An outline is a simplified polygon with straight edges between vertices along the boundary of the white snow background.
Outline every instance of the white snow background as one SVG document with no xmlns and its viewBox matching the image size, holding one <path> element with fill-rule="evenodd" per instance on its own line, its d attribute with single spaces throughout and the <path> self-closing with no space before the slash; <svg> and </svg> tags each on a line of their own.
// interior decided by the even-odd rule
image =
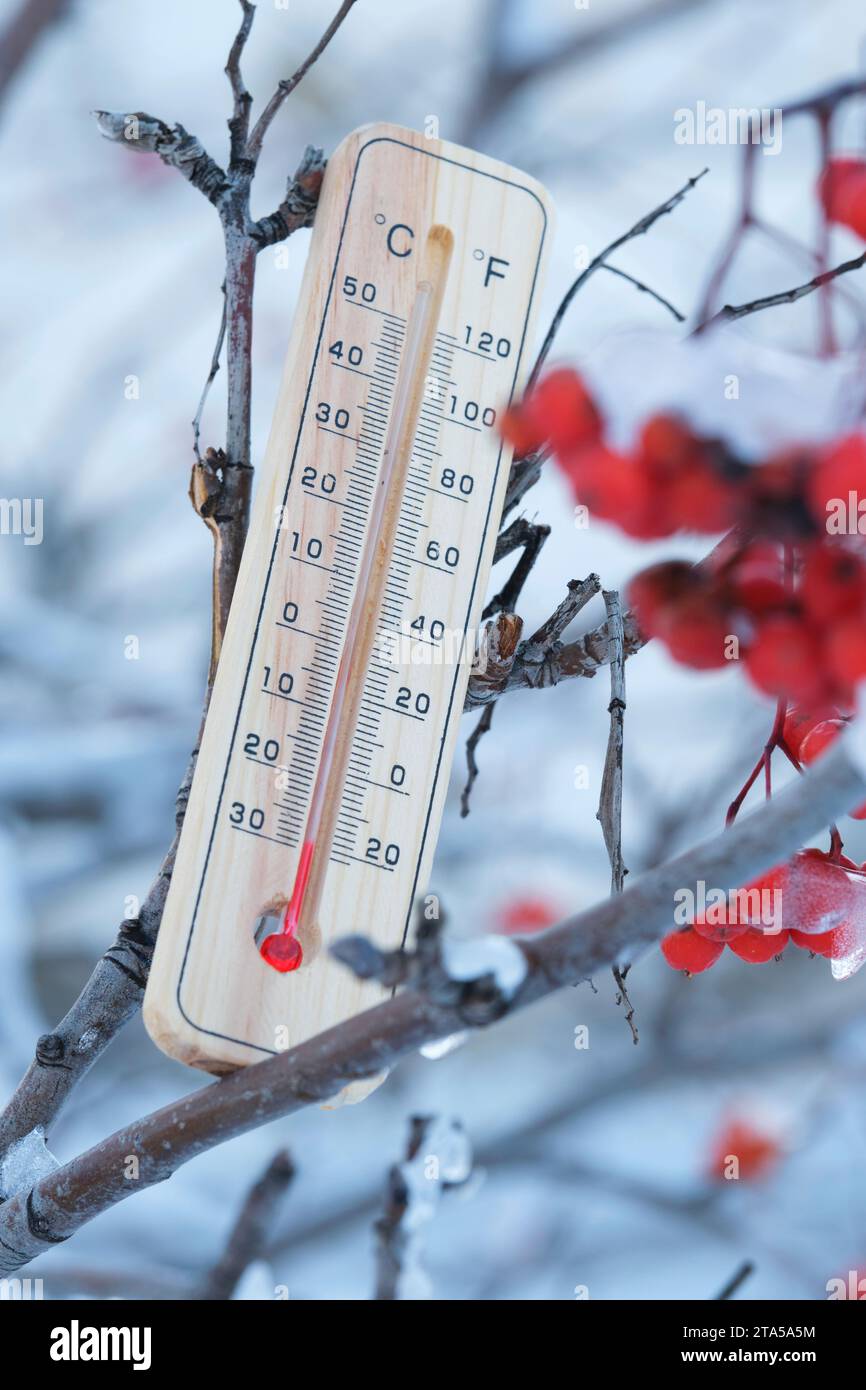
<svg viewBox="0 0 866 1390">
<path fill-rule="evenodd" d="M 186 500 L 193 416 L 220 315 L 221 237 L 214 210 L 172 170 L 99 139 L 90 109 L 146 110 L 197 134 L 218 160 L 225 156 L 228 89 L 221 68 L 239 17 L 232 0 L 72 0 L 68 18 L 48 34 L 0 109 L 4 201 L 0 362 L 4 494 L 44 497 L 45 543 L 2 538 L 0 745 L 0 1082 L 8 1092 L 40 1034 L 66 1009 L 136 896 L 144 893 L 172 830 L 174 792 L 196 727 L 209 640 L 210 538 Z M 295 1299 L 366 1299 L 373 1289 L 372 1226 L 388 1166 L 402 1158 L 409 1114 L 436 1110 L 463 1120 L 486 1179 L 443 1198 L 423 1234 L 433 1298 L 569 1300 L 584 1285 L 593 1299 L 712 1297 L 744 1258 L 757 1262 L 747 1293 L 763 1299 L 823 1298 L 826 1280 L 866 1261 L 866 973 L 837 984 L 825 963 L 790 949 L 782 963 L 753 969 L 730 957 L 693 982 L 672 974 L 655 951 L 629 977 L 642 1041 L 634 1048 L 609 976 L 562 994 L 436 1060 L 412 1059 L 359 1108 L 302 1113 L 193 1161 L 167 1184 L 127 1201 L 32 1267 L 50 1297 L 180 1293 L 217 1258 L 241 1197 L 279 1144 L 289 1144 L 299 1170 L 265 1264 L 252 1269 L 238 1296 L 263 1297 L 283 1283 Z M 614 259 L 690 313 L 736 212 L 740 149 L 676 145 L 673 112 L 684 105 L 772 106 L 850 75 L 866 25 L 848 0 L 714 0 L 632 34 L 531 84 L 472 140 L 544 180 L 559 206 L 556 240 L 545 292 L 545 322 L 573 274 L 577 247 L 595 252 L 706 165 L 711 169 L 681 207 Z M 609 872 L 595 812 L 606 734 L 607 676 L 510 697 L 498 709 L 468 821 L 457 814 L 463 756 L 458 758 L 433 881 L 460 936 L 493 931 L 500 910 L 517 896 L 543 897 L 565 914 L 606 894 Z M 600 273 L 575 300 L 554 355 L 583 365 L 623 441 L 648 409 L 675 404 L 757 453 L 791 436 L 821 437 L 859 418 L 858 359 L 847 319 L 843 356 L 820 369 L 813 360 L 816 302 L 776 310 L 696 347 L 648 296 Z M 343 30 L 273 125 L 256 187 L 255 211 L 270 212 L 307 142 L 331 148 L 353 127 L 380 118 L 420 128 L 435 113 L 443 138 L 460 138 L 491 35 L 487 3 L 361 0 Z M 711 832 L 758 752 L 772 713 L 735 672 L 690 676 L 651 647 L 627 665 L 624 850 L 632 872 Z M 567 486 L 549 470 L 525 508 L 554 528 L 519 607 L 530 631 L 561 600 L 567 580 L 596 570 L 609 588 L 660 554 L 700 555 L 703 541 L 636 546 L 601 524 L 576 531 Z M 76 1093 L 49 1140 L 61 1162 L 122 1124 L 204 1082 L 162 1056 L 135 1022 Z M 297 234 L 283 270 L 272 251 L 260 256 L 256 299 L 254 457 L 264 445 L 309 234 Z M 333 12 L 326 0 L 280 8 L 261 0 L 245 62 L 247 83 L 259 103 L 311 47 Z M 771 220 L 806 242 L 815 234 L 816 130 L 791 120 L 779 156 L 758 156 L 763 201 Z M 755 1114 L 784 1137 L 786 1158 L 766 1181 L 709 1188 L 704 1175 L 711 1136 L 732 1112 Z M 521 59 L 634 8 L 636 0 L 594 0 L 587 11 L 560 0 L 505 5 L 507 50 Z M 725 298 L 744 300 L 801 282 L 811 267 L 756 236 L 737 260 Z M 206 414 L 202 442 L 222 442 L 219 380 Z M 866 111 L 854 105 L 839 138 L 858 146 Z M 866 858 L 866 827 L 848 823 L 848 851 Z M 862 249 L 849 233 L 837 234 L 834 261 Z M 723 399 L 721 380 L 741 373 L 740 400 Z M 141 660 L 124 659 L 126 635 L 139 636 Z M 589 767 L 589 790 L 574 790 L 574 768 Z M 124 398 L 127 375 L 140 377 L 140 399 Z M 590 1028 L 588 1051 L 573 1045 L 580 1024 Z M 19 1 L 3 0 L 0 24 Z"/>
</svg>

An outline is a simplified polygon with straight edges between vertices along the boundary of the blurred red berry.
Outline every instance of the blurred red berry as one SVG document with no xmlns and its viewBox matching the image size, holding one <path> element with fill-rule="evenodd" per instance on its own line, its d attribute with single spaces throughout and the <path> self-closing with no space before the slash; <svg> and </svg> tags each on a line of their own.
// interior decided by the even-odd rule
<svg viewBox="0 0 866 1390">
<path fill-rule="evenodd" d="M 835 157 L 828 161 L 818 181 L 818 196 L 827 217 L 830 221 L 846 226 L 862 237 L 866 237 L 866 163 L 858 158 Z"/>
<path fill-rule="evenodd" d="M 721 1130 L 712 1143 L 709 1164 L 709 1176 L 714 1179 L 759 1179 L 766 1176 L 778 1163 L 782 1154 L 782 1148 L 777 1137 L 767 1132 L 763 1132 L 747 1121 L 735 1118 L 729 1121 Z M 736 1167 L 730 1162 L 736 1158 Z"/>
<path fill-rule="evenodd" d="M 829 534 L 859 534 L 860 503 L 866 511 L 866 437 L 860 434 L 853 434 L 842 439 L 822 452 L 811 469 L 807 484 L 808 500 L 813 517 L 820 527 Z M 849 515 L 853 493 L 853 516 Z M 865 531 L 866 517 L 862 517 Z"/>
<path fill-rule="evenodd" d="M 746 655 L 746 668 L 755 685 L 765 693 L 776 696 L 789 695 L 799 701 L 819 700 L 824 690 L 825 682 L 821 651 L 817 637 L 794 616 L 777 615 L 761 620 L 757 625 L 754 639 Z"/>
<path fill-rule="evenodd" d="M 783 608 L 790 602 L 784 583 L 782 559 L 779 547 L 771 542 L 757 542 L 747 546 L 728 568 L 728 578 L 734 603 L 756 616 Z"/>
<path fill-rule="evenodd" d="M 720 958 L 724 948 L 722 943 L 710 941 L 700 936 L 690 926 L 668 934 L 661 942 L 661 950 L 667 962 L 672 968 L 694 974 L 700 973 L 709 968 Z"/>
<path fill-rule="evenodd" d="M 695 435 L 683 420 L 673 414 L 657 414 L 649 418 L 642 426 L 638 441 L 638 454 L 655 478 L 660 482 L 682 472 L 688 466 L 698 444 Z"/>
<path fill-rule="evenodd" d="M 845 721 L 840 719 L 826 719 L 812 726 L 801 741 L 799 755 L 800 761 L 808 765 L 816 761 L 821 755 L 835 740 L 845 727 Z"/>
<path fill-rule="evenodd" d="M 855 687 L 866 675 L 866 623 L 862 617 L 848 617 L 836 623 L 827 635 L 825 647 L 827 663 L 832 674 L 845 688 Z"/>
<path fill-rule="evenodd" d="M 712 598 L 699 594 L 682 600 L 672 611 L 662 639 L 675 660 L 694 669 L 707 670 L 722 667 L 728 664 L 729 658 L 726 653 L 729 639 L 732 635 L 729 615 Z"/>
<path fill-rule="evenodd" d="M 500 910 L 497 920 L 497 929 L 500 933 L 511 934 L 534 932 L 549 927 L 559 920 L 562 914 L 547 900 L 542 898 L 529 897 L 516 899 Z"/>
<path fill-rule="evenodd" d="M 559 454 L 600 439 L 602 431 L 602 418 L 592 397 L 577 373 L 568 368 L 560 368 L 547 374 L 521 403 L 507 410 L 503 424 L 503 432 L 521 456 L 547 443 Z"/>
<path fill-rule="evenodd" d="M 601 444 L 593 444 L 587 447 L 557 455 L 557 462 L 572 483 L 577 501 L 586 505 L 593 516 L 612 522 L 618 522 L 632 513 L 641 514 L 651 507 L 653 501 L 648 480 L 629 459 Z"/>
<path fill-rule="evenodd" d="M 866 568 L 858 557 L 838 544 L 826 543 L 808 547 L 799 595 L 808 615 L 817 622 L 861 611 L 866 603 Z"/>
<path fill-rule="evenodd" d="M 734 523 L 737 513 L 737 497 L 735 489 L 721 478 L 708 466 L 692 464 L 689 469 L 671 480 L 666 490 L 666 500 L 676 527 L 701 534 L 715 534 L 727 529 Z"/>
<path fill-rule="evenodd" d="M 666 561 L 649 567 L 635 575 L 628 584 L 626 592 L 629 605 L 635 611 L 641 631 L 648 637 L 663 635 L 667 630 L 677 604 L 687 596 L 696 593 L 701 587 L 700 577 L 693 566 L 684 561 Z"/>
</svg>

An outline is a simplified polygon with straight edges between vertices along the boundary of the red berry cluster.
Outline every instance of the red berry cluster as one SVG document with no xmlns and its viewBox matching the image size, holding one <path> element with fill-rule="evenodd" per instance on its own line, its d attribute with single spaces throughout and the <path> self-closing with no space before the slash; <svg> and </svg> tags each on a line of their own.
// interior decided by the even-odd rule
<svg viewBox="0 0 866 1390">
<path fill-rule="evenodd" d="M 819 180 L 818 187 L 818 196 L 828 220 L 847 227 L 862 237 L 866 238 L 866 161 L 856 157 L 835 157 L 828 162 Z"/>
<path fill-rule="evenodd" d="M 752 682 L 764 693 L 778 697 L 788 695 L 814 709 L 851 709 L 856 684 L 866 676 L 866 563 L 854 549 L 837 540 L 814 538 L 799 544 L 791 571 L 786 577 L 780 547 L 772 541 L 754 540 L 696 567 L 680 561 L 663 562 L 638 573 L 627 588 L 628 600 L 645 635 L 659 638 L 677 661 L 700 670 L 724 666 L 728 660 L 741 657 Z"/>
<path fill-rule="evenodd" d="M 712 534 L 735 525 L 749 539 L 721 559 L 696 567 L 674 560 L 645 570 L 632 581 L 628 596 L 644 633 L 662 640 L 677 661 L 704 670 L 743 655 L 749 676 L 762 692 L 814 704 L 851 706 L 855 685 L 866 676 L 866 569 L 860 525 L 866 534 L 866 436 L 851 435 L 825 447 L 788 453 L 751 467 L 740 462 L 717 440 L 702 439 L 680 419 L 660 414 L 645 422 L 631 455 L 616 453 L 603 440 L 603 418 L 585 386 L 573 371 L 564 369 L 551 373 L 507 419 L 506 430 L 522 451 L 548 443 L 584 506 L 635 538 L 660 538 L 681 529 Z M 783 575 L 782 545 L 796 556 L 795 573 Z"/>
<path fill-rule="evenodd" d="M 647 421 L 630 456 L 617 452 L 604 442 L 604 423 L 601 413 L 577 373 L 565 368 L 551 372 L 505 420 L 504 430 L 520 455 L 549 445 L 560 467 L 572 483 L 577 499 L 596 517 L 615 523 L 632 538 L 657 540 L 682 529 L 712 535 L 733 525 L 741 512 L 741 491 L 752 470 L 731 455 L 720 441 L 700 439 L 679 417 L 660 414 Z"/>
<path fill-rule="evenodd" d="M 780 902 L 788 926 L 765 925 L 758 909 L 753 917 L 742 897 L 743 910 L 731 913 L 732 919 L 718 924 L 699 914 L 691 924 L 667 935 L 660 944 L 669 966 L 695 975 L 713 966 L 726 947 L 747 963 L 765 963 L 783 953 L 789 943 L 830 959 L 840 959 L 850 952 L 854 934 L 853 924 L 866 913 L 866 865 L 859 867 L 844 855 L 809 849 L 798 852 L 792 859 L 744 887 L 741 893 L 773 894 L 771 901 Z"/>
</svg>

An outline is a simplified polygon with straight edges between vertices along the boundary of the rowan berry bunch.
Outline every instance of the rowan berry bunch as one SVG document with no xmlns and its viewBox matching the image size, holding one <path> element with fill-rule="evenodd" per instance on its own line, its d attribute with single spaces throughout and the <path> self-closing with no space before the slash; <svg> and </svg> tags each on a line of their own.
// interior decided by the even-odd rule
<svg viewBox="0 0 866 1390">
<path fill-rule="evenodd" d="M 789 863 L 777 867 L 732 895 L 729 908 L 714 913 L 712 909 L 696 915 L 692 923 L 665 936 L 660 947 L 670 967 L 693 974 L 700 973 L 717 963 L 726 946 L 743 961 L 758 965 L 780 957 L 789 944 L 835 961 L 847 956 L 852 946 L 852 923 L 866 915 L 866 865 L 859 867 L 836 849 L 825 852 L 814 848 L 799 851 Z M 780 905 L 778 914 L 765 913 L 762 904 L 784 905 L 785 920 L 797 926 L 782 926 Z"/>
<path fill-rule="evenodd" d="M 821 448 L 785 451 L 761 463 L 744 463 L 721 440 L 704 438 L 676 415 L 657 414 L 645 422 L 629 454 L 614 451 L 605 441 L 603 416 L 579 376 L 568 368 L 552 372 L 507 419 L 506 431 L 521 453 L 547 446 L 571 483 L 577 500 L 592 514 L 638 539 L 656 539 L 682 532 L 712 535 L 735 529 L 735 538 L 699 567 L 676 559 L 652 566 L 632 579 L 627 595 L 644 635 L 659 639 L 677 661 L 697 669 L 711 669 L 741 656 L 752 682 L 767 694 L 792 698 L 818 708 L 851 708 L 855 684 L 866 675 L 866 562 L 859 525 L 861 497 L 866 510 L 866 436 L 854 434 Z"/>
</svg>

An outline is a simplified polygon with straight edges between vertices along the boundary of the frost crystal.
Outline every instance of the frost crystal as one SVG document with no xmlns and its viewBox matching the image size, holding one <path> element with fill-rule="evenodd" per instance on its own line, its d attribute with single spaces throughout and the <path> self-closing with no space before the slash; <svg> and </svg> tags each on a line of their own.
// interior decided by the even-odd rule
<svg viewBox="0 0 866 1390">
<path fill-rule="evenodd" d="M 56 1170 L 61 1165 L 46 1146 L 44 1128 L 38 1126 L 24 1137 L 12 1144 L 0 1161 L 0 1193 L 5 1201 L 19 1191 L 29 1191 L 36 1183 Z"/>
</svg>

